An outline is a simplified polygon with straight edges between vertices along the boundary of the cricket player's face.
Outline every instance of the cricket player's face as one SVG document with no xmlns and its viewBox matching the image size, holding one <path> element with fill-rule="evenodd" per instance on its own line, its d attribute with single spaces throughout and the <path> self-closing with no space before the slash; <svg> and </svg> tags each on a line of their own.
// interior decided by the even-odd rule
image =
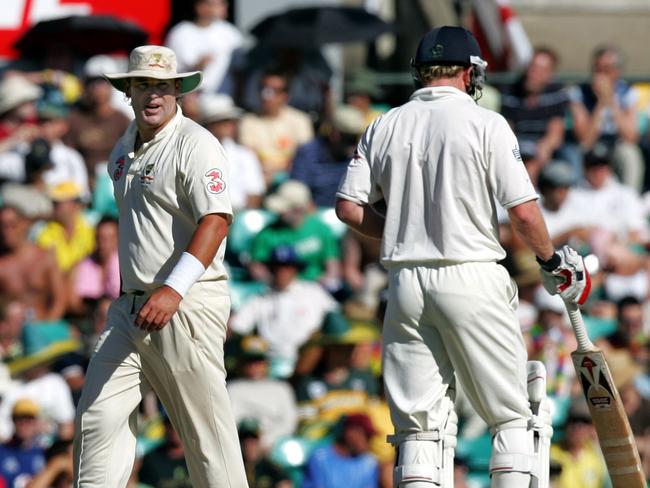
<svg viewBox="0 0 650 488">
<path fill-rule="evenodd" d="M 126 95 L 131 96 L 131 101 L 137 125 L 141 132 L 153 135 L 172 119 L 176 110 L 176 99 L 180 85 L 175 79 L 163 80 L 151 78 L 136 78 L 131 81 Z"/>
</svg>

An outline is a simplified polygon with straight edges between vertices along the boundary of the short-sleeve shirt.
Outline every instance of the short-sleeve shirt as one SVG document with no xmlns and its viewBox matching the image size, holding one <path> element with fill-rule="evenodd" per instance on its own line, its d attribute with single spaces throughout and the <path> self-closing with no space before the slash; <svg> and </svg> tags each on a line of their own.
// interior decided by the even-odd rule
<svg viewBox="0 0 650 488">
<path fill-rule="evenodd" d="M 501 115 L 478 106 L 468 95 L 453 87 L 428 87 L 416 91 L 407 103 L 378 118 L 365 132 L 337 192 L 337 197 L 363 204 L 375 204 L 384 198 L 386 202 L 386 219 L 381 251 L 381 262 L 387 267 L 409 263 L 457 263 L 483 261 L 498 261 L 507 255 L 499 242 L 495 200 L 507 209 L 538 198 L 521 159 L 517 140 L 505 119 Z"/>
<path fill-rule="evenodd" d="M 273 249 L 281 245 L 289 245 L 293 247 L 298 255 L 305 264 L 305 268 L 300 273 L 301 278 L 307 280 L 316 280 L 320 278 L 325 270 L 327 261 L 338 258 L 340 253 L 337 239 L 327 225 L 322 222 L 314 215 L 308 215 L 301 226 L 295 228 L 284 226 L 280 224 L 274 224 L 262 230 L 254 240 L 251 254 L 253 261 L 266 262 L 270 259 Z"/>
<path fill-rule="evenodd" d="M 111 154 L 108 171 L 113 180 L 115 197 L 119 210 L 119 250 L 120 270 L 124 291 L 147 291 L 161 286 L 187 247 L 202 217 L 209 214 L 222 214 L 232 218 L 228 184 L 229 178 L 229 164 L 223 148 L 211 133 L 182 114 L 179 106 L 176 115 L 153 139 L 143 144 L 138 151 L 133 152 L 137 129 L 133 121 Z M 224 239 L 213 261 L 198 282 L 223 282 L 222 290 L 226 292 L 227 275 L 223 262 L 226 243 Z"/>
<path fill-rule="evenodd" d="M 554 118 L 560 118 L 564 121 L 569 105 L 569 93 L 561 84 L 553 83 L 547 86 L 542 93 L 535 97 L 535 103 L 531 105 L 524 87 L 523 80 L 520 80 L 509 93 L 502 95 L 501 100 L 501 113 L 511 124 L 515 133 L 519 140 L 526 140 L 536 142 L 545 136 L 550 121 Z"/>
</svg>

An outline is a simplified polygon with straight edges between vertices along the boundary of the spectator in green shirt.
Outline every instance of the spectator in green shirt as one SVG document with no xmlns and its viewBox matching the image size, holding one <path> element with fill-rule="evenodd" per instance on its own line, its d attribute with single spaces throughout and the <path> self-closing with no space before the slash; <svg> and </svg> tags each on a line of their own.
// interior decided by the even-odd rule
<svg viewBox="0 0 650 488">
<path fill-rule="evenodd" d="M 277 190 L 266 198 L 264 204 L 267 209 L 279 215 L 277 221 L 261 231 L 253 242 L 252 259 L 249 270 L 252 277 L 257 280 L 269 283 L 271 279 L 270 269 L 264 264 L 269 260 L 273 249 L 281 245 L 292 246 L 305 266 L 300 275 L 301 279 L 321 282 L 329 291 L 334 292 L 340 288 L 341 282 L 339 242 L 329 227 L 312 212 L 314 207 L 310 190 L 304 183 L 294 180 L 288 180 L 279 186 Z"/>
</svg>

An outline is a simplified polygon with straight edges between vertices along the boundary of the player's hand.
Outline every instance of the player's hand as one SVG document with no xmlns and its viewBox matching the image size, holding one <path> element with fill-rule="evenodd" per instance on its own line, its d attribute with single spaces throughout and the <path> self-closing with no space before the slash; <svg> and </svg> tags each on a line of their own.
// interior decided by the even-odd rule
<svg viewBox="0 0 650 488">
<path fill-rule="evenodd" d="M 546 262 L 540 261 L 542 283 L 545 289 L 552 295 L 559 294 L 564 301 L 568 303 L 576 303 L 582 305 L 586 300 L 589 294 L 591 286 L 590 276 L 584 265 L 582 257 L 577 254 L 577 252 L 568 246 L 564 246 L 563 248 L 556 252 L 552 258 Z"/>
<path fill-rule="evenodd" d="M 135 325 L 141 329 L 150 332 L 162 329 L 169 321 L 178 309 L 182 299 L 181 295 L 169 286 L 164 285 L 153 292 L 153 293 L 141 308 L 135 321 Z"/>
</svg>

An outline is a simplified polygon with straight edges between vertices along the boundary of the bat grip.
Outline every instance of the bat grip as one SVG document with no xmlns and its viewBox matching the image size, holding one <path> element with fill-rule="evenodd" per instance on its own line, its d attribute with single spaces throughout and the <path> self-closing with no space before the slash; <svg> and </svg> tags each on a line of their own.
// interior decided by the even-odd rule
<svg viewBox="0 0 650 488">
<path fill-rule="evenodd" d="M 581 312 L 577 304 L 573 303 L 565 303 L 572 327 L 577 340 L 577 352 L 584 352 L 596 350 L 596 348 L 589 338 L 584 323 Z"/>
</svg>

